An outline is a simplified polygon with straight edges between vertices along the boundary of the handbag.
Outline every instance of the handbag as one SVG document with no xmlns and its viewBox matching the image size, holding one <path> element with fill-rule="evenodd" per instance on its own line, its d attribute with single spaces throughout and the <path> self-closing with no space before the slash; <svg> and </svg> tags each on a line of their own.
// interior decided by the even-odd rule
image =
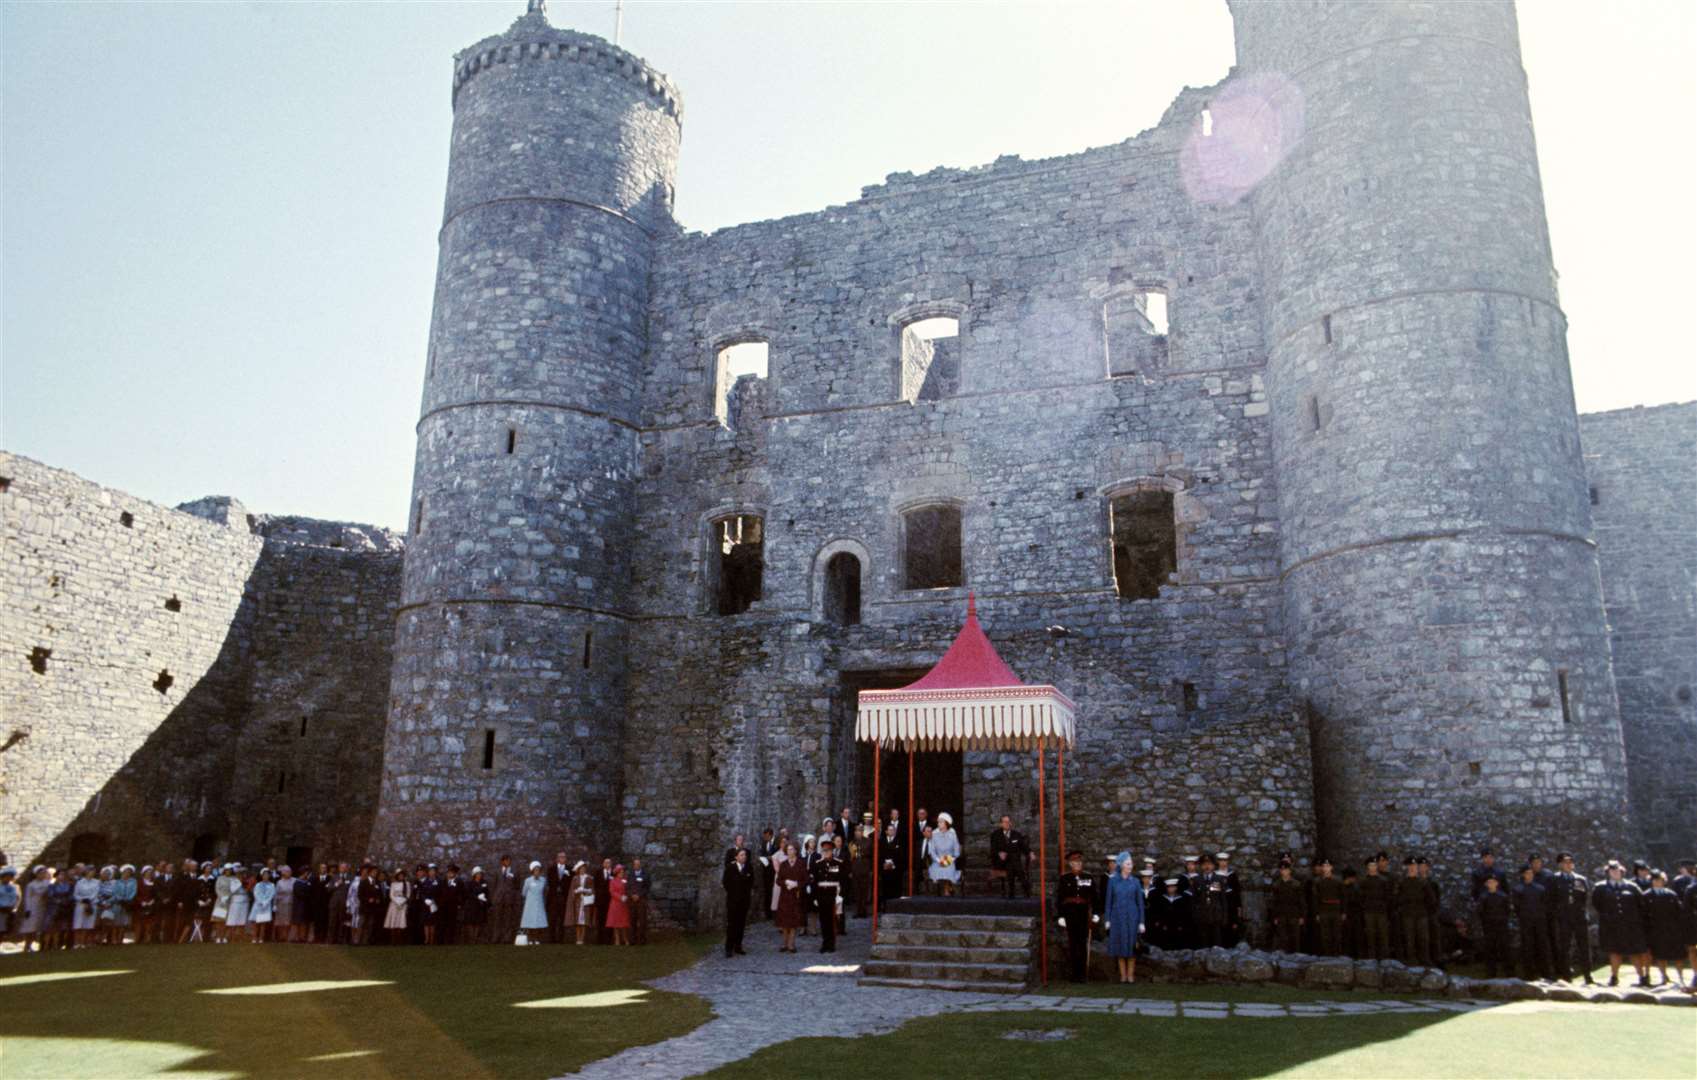
<svg viewBox="0 0 1697 1080">
<path fill-rule="evenodd" d="M 516 936 L 514 944 L 521 946 L 528 945 L 529 943 L 528 935 L 521 930 Z"/>
</svg>

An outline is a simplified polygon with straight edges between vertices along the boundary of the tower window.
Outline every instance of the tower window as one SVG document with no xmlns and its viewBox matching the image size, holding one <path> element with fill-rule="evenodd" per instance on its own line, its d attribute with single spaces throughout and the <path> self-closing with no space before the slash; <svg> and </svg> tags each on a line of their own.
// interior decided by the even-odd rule
<svg viewBox="0 0 1697 1080">
<path fill-rule="evenodd" d="M 1572 717 L 1569 693 L 1569 672 L 1565 669 L 1558 669 L 1556 673 L 1557 677 L 1557 685 L 1563 723 L 1572 723 Z"/>
<path fill-rule="evenodd" d="M 838 625 L 858 625 L 861 620 L 861 562 L 854 554 L 840 551 L 828 560 L 825 567 L 825 593 L 824 612 L 827 620 Z"/>
<path fill-rule="evenodd" d="M 721 615 L 734 615 L 746 612 L 762 595 L 764 549 L 762 517 L 753 515 L 735 515 L 715 521 L 712 526 L 713 536 L 712 564 L 715 610 Z"/>
<path fill-rule="evenodd" d="M 586 670 L 592 666 L 593 630 L 586 630 L 584 634 L 582 654 L 582 668 Z"/>
<path fill-rule="evenodd" d="M 302 716 L 300 720 L 299 731 L 299 737 L 303 738 L 306 737 L 308 729 L 308 717 Z"/>
<path fill-rule="evenodd" d="M 1203 137 L 1211 137 L 1213 133 L 1213 119 L 1210 107 L 1205 106 L 1201 113 L 1201 133 Z"/>
<path fill-rule="evenodd" d="M 769 346 L 765 340 L 748 340 L 727 345 L 718 351 L 716 364 L 715 411 L 721 425 L 732 430 L 737 428 L 741 412 L 748 396 L 754 392 L 758 383 L 769 376 Z"/>
<path fill-rule="evenodd" d="M 1189 717 L 1195 714 L 1199 707 L 1199 697 L 1196 685 L 1190 682 L 1182 682 L 1180 688 L 1180 697 L 1183 715 Z"/>
<path fill-rule="evenodd" d="M 1599 489 L 1595 484 L 1588 487 L 1588 496 L 1590 505 L 1595 506 L 1600 505 L 1600 496 Z"/>
<path fill-rule="evenodd" d="M 52 653 L 51 649 L 45 647 L 37 646 L 32 648 L 29 658 L 30 668 L 37 674 L 45 674 L 47 670 L 47 662 Z"/>
<path fill-rule="evenodd" d="M 900 332 L 900 396 L 904 401 L 937 400 L 958 392 L 960 320 L 953 316 L 931 316 L 904 323 Z"/>
<path fill-rule="evenodd" d="M 1158 599 L 1160 587 L 1176 569 L 1177 546 L 1172 493 L 1165 491 L 1136 491 L 1113 498 L 1110 504 L 1110 520 L 1114 575 L 1117 594 L 1123 600 Z"/>
<path fill-rule="evenodd" d="M 128 511 L 124 511 L 120 513 L 119 520 L 122 526 L 128 528 L 132 528 L 134 523 L 134 518 L 132 513 Z"/>
<path fill-rule="evenodd" d="M 1306 400 L 1308 417 L 1311 428 L 1314 432 L 1320 431 L 1324 425 L 1324 416 L 1318 395 L 1309 395 Z"/>
<path fill-rule="evenodd" d="M 425 506 L 425 499 L 421 496 L 416 501 L 413 526 L 413 531 L 415 535 L 421 534 L 423 530 Z"/>
<path fill-rule="evenodd" d="M 166 670 L 162 670 L 152 684 L 153 688 L 158 692 L 162 694 L 167 692 L 174 682 L 174 677 Z"/>
<path fill-rule="evenodd" d="M 1329 313 L 1322 316 L 1322 324 L 1323 342 L 1328 345 L 1332 344 L 1334 341 L 1332 325 L 1332 317 Z"/>
<path fill-rule="evenodd" d="M 517 432 L 515 427 L 508 427 L 506 432 L 505 447 L 505 453 L 509 455 L 515 453 Z"/>
<path fill-rule="evenodd" d="M 1103 331 L 1109 377 L 1121 377 L 1165 368 L 1168 358 L 1168 333 L 1169 329 L 1167 293 L 1159 287 L 1139 287 L 1109 296 L 1102 307 Z"/>
<path fill-rule="evenodd" d="M 960 508 L 952 505 L 935 505 L 913 509 L 903 515 L 904 584 L 906 589 L 923 589 L 957 587 L 964 584 L 962 549 L 962 517 Z"/>
<path fill-rule="evenodd" d="M 492 729 L 484 729 L 484 734 L 481 766 L 484 771 L 493 770 L 494 766 L 496 738 L 496 731 Z"/>
<path fill-rule="evenodd" d="M 182 603 L 178 597 L 173 595 L 164 601 L 164 608 L 169 611 L 176 613 L 182 611 Z"/>
<path fill-rule="evenodd" d="M 287 775 L 286 770 L 280 770 L 277 785 L 277 793 L 281 794 L 285 792 L 287 781 Z"/>
</svg>

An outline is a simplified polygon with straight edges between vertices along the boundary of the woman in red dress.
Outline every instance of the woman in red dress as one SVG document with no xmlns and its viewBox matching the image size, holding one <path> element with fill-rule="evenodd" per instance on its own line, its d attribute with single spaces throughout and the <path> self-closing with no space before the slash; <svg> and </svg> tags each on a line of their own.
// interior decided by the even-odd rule
<svg viewBox="0 0 1697 1080">
<path fill-rule="evenodd" d="M 775 875 L 775 884 L 778 894 L 775 921 L 784 941 L 779 951 L 795 953 L 795 935 L 803 924 L 808 871 L 799 854 L 797 846 L 792 842 L 785 846 L 785 859 Z"/>
<path fill-rule="evenodd" d="M 622 864 L 614 867 L 612 879 L 609 883 L 609 900 L 605 926 L 613 932 L 613 945 L 629 945 L 630 917 L 624 868 Z"/>
</svg>

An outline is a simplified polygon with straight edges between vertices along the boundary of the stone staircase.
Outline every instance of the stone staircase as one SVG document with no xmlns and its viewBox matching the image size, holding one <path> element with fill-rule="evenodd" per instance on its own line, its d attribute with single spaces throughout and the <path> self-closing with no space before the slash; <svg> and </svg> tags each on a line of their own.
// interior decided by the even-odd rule
<svg viewBox="0 0 1697 1080">
<path fill-rule="evenodd" d="M 1024 992 L 1035 973 L 1038 919 L 1026 916 L 887 913 L 881 916 L 869 959 L 863 965 L 860 984 L 1015 994 Z"/>
</svg>

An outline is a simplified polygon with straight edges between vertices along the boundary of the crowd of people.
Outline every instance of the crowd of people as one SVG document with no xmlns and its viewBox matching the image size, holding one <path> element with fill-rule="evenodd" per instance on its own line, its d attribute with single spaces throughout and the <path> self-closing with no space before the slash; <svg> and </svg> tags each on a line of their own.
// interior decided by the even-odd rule
<svg viewBox="0 0 1697 1080">
<path fill-rule="evenodd" d="M 549 867 L 535 860 L 521 873 L 505 855 L 491 873 L 478 865 L 466 876 L 457 864 L 420 863 L 387 871 L 373 863 L 292 867 L 273 859 L 252 863 L 183 860 L 180 868 L 168 861 L 151 865 L 34 867 L 22 882 L 13 867 L 0 868 L 0 940 L 21 941 L 25 952 L 120 944 L 254 943 L 373 944 L 550 943 L 646 944 L 651 881 L 638 858 L 627 868 L 604 858 L 595 869 L 560 852 Z"/>
<path fill-rule="evenodd" d="M 1674 877 L 1645 863 L 1608 862 L 1595 884 L 1575 871 L 1573 856 L 1560 852 L 1553 870 L 1534 852 L 1512 873 L 1498 867 L 1493 851 L 1484 850 L 1470 876 L 1470 895 L 1448 904 L 1425 856 L 1405 856 L 1401 876 L 1393 876 L 1389 854 L 1381 851 L 1365 861 L 1361 872 L 1345 866 L 1340 877 L 1328 857 L 1315 858 L 1312 873 L 1299 879 L 1291 856 L 1281 856 L 1276 876 L 1266 884 L 1266 921 L 1259 929 L 1245 925 L 1241 886 L 1225 854 L 1182 857 L 1183 870 L 1163 875 L 1149 856 L 1140 870 L 1129 851 L 1108 857 L 1105 874 L 1087 873 L 1081 852 L 1071 852 L 1057 887 L 1058 924 L 1067 931 L 1072 977 L 1083 980 L 1091 940 L 1105 937 L 1123 982 L 1135 981 L 1135 957 L 1145 944 L 1167 949 L 1231 946 L 1257 929 L 1273 951 L 1374 960 L 1398 959 L 1410 965 L 1440 967 L 1477 960 L 1485 965 L 1487 977 L 1516 974 L 1525 979 L 1593 982 L 1592 916 L 1599 951 L 1608 958 L 1610 986 L 1619 986 L 1622 964 L 1630 963 L 1640 987 L 1652 987 L 1652 968 L 1659 969 L 1662 986 L 1677 984 L 1697 994 L 1697 862 L 1684 861 Z"/>
</svg>

